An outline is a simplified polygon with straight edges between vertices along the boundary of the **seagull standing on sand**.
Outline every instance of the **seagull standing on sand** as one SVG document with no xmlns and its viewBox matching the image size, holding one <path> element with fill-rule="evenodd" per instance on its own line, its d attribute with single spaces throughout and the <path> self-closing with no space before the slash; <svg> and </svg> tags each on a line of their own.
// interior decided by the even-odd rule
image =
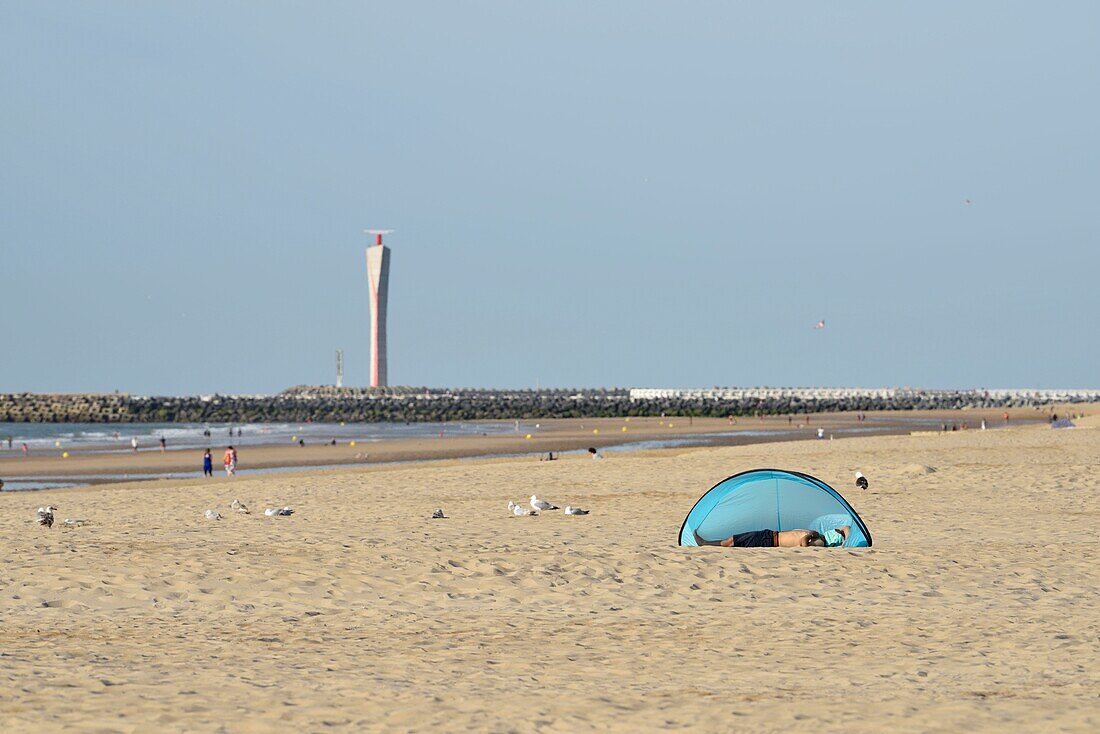
<svg viewBox="0 0 1100 734">
<path fill-rule="evenodd" d="M 550 510 L 557 510 L 559 507 L 543 500 L 538 499 L 536 495 L 532 495 L 530 499 L 530 504 L 533 509 L 545 511 Z"/>
<path fill-rule="evenodd" d="M 246 505 L 238 499 L 234 499 L 230 506 L 231 509 L 239 513 L 244 514 L 250 514 L 250 512 Z"/>
<path fill-rule="evenodd" d="M 856 486 L 860 489 L 864 490 L 868 489 L 869 484 L 867 479 L 865 477 L 861 472 L 857 471 L 855 474 L 856 482 Z"/>
<path fill-rule="evenodd" d="M 39 524 L 48 528 L 51 528 L 54 523 L 54 512 L 57 508 L 51 505 L 52 506 L 39 507 L 36 513 L 36 520 Z"/>
<path fill-rule="evenodd" d="M 222 519 L 221 514 L 215 510 L 209 509 L 205 511 L 204 515 L 207 519 L 214 520 L 218 520 Z"/>
<path fill-rule="evenodd" d="M 587 515 L 591 511 L 567 505 L 564 510 L 565 515 Z"/>
</svg>

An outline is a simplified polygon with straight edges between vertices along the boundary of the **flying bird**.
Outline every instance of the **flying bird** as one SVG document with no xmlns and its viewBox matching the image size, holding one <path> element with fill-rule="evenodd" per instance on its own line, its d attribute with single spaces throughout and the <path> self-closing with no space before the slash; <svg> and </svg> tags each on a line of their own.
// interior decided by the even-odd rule
<svg viewBox="0 0 1100 734">
<path fill-rule="evenodd" d="M 54 523 L 54 512 L 57 508 L 51 505 L 52 506 L 39 507 L 36 513 L 36 520 L 39 524 L 48 528 L 51 528 Z"/>
<path fill-rule="evenodd" d="M 820 320 L 815 324 L 814 329 L 817 330 L 821 330 L 825 328 L 825 320 Z"/>
<path fill-rule="evenodd" d="M 566 515 L 587 515 L 591 511 L 567 505 L 564 511 Z"/>
<path fill-rule="evenodd" d="M 544 511 L 549 510 L 557 510 L 559 507 L 543 500 L 538 499 L 536 495 L 532 495 L 530 499 L 530 505 L 535 510 L 540 510 Z"/>
</svg>

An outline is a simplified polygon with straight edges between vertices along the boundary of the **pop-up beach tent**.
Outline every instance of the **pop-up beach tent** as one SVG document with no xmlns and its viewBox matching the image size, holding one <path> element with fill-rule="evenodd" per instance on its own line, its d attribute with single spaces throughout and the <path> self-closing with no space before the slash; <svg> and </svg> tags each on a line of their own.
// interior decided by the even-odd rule
<svg viewBox="0 0 1100 734">
<path fill-rule="evenodd" d="M 700 498 L 684 520 L 679 537 L 679 545 L 696 547 L 695 532 L 707 540 L 725 539 L 734 534 L 767 529 L 779 531 L 798 529 L 814 530 L 823 534 L 827 530 L 845 526 L 851 527 L 844 547 L 867 547 L 872 545 L 872 538 L 863 521 L 845 499 L 827 484 L 807 474 L 773 469 L 760 469 L 734 475 L 716 485 Z"/>
</svg>

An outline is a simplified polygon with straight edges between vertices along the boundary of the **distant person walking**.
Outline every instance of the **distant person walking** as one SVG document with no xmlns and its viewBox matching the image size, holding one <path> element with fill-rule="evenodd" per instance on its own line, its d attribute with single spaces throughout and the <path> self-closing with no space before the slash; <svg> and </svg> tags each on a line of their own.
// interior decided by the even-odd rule
<svg viewBox="0 0 1100 734">
<path fill-rule="evenodd" d="M 159 440 L 160 446 L 161 451 L 164 452 L 166 449 L 166 438 L 162 436 Z"/>
<path fill-rule="evenodd" d="M 8 450 L 12 449 L 13 445 L 13 437 L 9 435 L 7 438 Z"/>
<path fill-rule="evenodd" d="M 136 437 L 132 437 L 130 441 L 131 446 L 134 453 L 135 451 L 135 454 L 138 450 L 138 441 Z"/>
<path fill-rule="evenodd" d="M 21 445 L 21 448 L 24 459 L 28 456 L 29 448 L 27 443 L 23 442 Z"/>
<path fill-rule="evenodd" d="M 213 477 L 212 460 L 212 456 L 211 449 L 207 448 L 203 455 L 203 470 L 204 476 Z"/>
<path fill-rule="evenodd" d="M 235 474 L 237 463 L 237 453 L 233 446 L 228 446 L 223 458 L 223 463 L 227 476 L 232 476 Z"/>
</svg>

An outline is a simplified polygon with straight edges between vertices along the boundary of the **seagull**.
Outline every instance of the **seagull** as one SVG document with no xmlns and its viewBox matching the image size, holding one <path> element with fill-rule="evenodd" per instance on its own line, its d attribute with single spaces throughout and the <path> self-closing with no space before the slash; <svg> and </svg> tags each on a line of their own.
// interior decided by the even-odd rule
<svg viewBox="0 0 1100 734">
<path fill-rule="evenodd" d="M 534 514 L 533 512 L 526 509 L 519 505 L 514 505 L 512 509 L 513 514 L 518 517 L 526 516 Z"/>
<path fill-rule="evenodd" d="M 815 324 L 814 329 L 817 330 L 821 330 L 825 328 L 825 322 L 824 320 L 820 320 Z"/>
<path fill-rule="evenodd" d="M 289 516 L 293 514 L 294 510 L 288 506 L 281 508 L 269 508 L 265 509 L 264 514 L 269 517 L 276 516 Z"/>
<path fill-rule="evenodd" d="M 66 528 L 73 528 L 86 526 L 91 524 L 90 520 L 82 518 L 73 519 L 67 518 L 62 522 L 62 526 Z"/>
<path fill-rule="evenodd" d="M 432 515 L 432 519 L 446 519 L 447 516 L 444 513 L 442 509 L 437 509 Z"/>
<path fill-rule="evenodd" d="M 250 512 L 246 505 L 238 499 L 234 499 L 230 506 L 231 509 L 239 513 L 244 514 L 250 514 Z"/>
<path fill-rule="evenodd" d="M 514 511 L 517 506 L 515 502 L 514 502 L 510 500 L 509 499 L 508 506 L 509 511 Z"/>
<path fill-rule="evenodd" d="M 36 519 L 39 524 L 51 529 L 54 522 L 54 512 L 57 508 L 51 505 L 52 506 L 39 507 L 36 513 Z"/>
<path fill-rule="evenodd" d="M 864 490 L 868 489 L 868 481 L 865 477 L 861 472 L 857 471 L 855 474 L 856 482 L 856 486 L 861 489 Z"/>
<path fill-rule="evenodd" d="M 559 507 L 543 500 L 539 500 L 536 495 L 532 495 L 530 499 L 530 504 L 533 509 L 538 510 L 557 510 Z"/>
<path fill-rule="evenodd" d="M 218 512 L 212 509 L 207 509 L 204 514 L 207 519 L 214 520 L 218 520 L 222 519 L 222 515 Z"/>
<path fill-rule="evenodd" d="M 567 505 L 564 510 L 565 515 L 587 515 L 591 511 Z"/>
</svg>

